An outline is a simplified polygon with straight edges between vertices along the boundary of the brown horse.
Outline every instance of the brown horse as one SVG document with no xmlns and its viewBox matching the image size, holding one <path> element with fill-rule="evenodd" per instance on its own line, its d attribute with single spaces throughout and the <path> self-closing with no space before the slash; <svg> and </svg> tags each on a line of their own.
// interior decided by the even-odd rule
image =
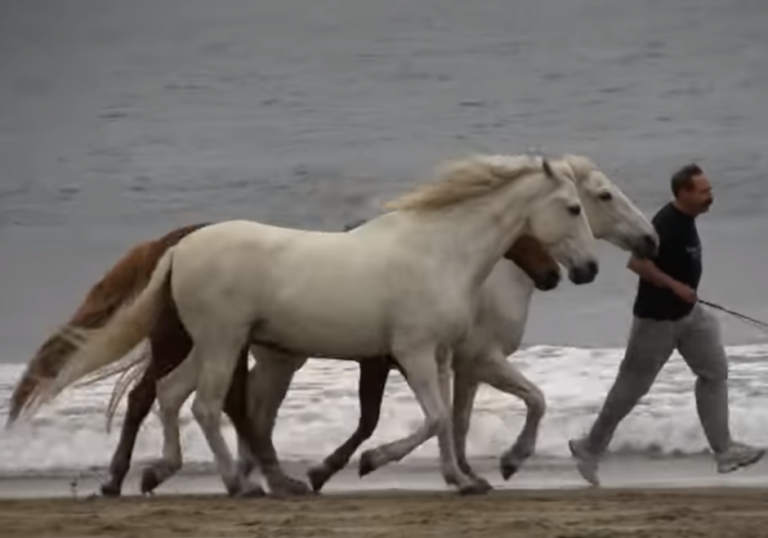
<svg viewBox="0 0 768 538">
<path fill-rule="evenodd" d="M 180 320 L 174 307 L 170 306 L 159 318 L 150 336 L 151 360 L 141 379 L 129 393 L 127 410 L 118 445 L 109 467 L 110 479 L 100 487 L 104 496 L 120 496 L 124 479 L 129 469 L 138 430 L 149 412 L 156 396 L 156 382 L 170 372 L 187 357 L 192 347 L 192 341 Z M 181 227 L 158 239 L 135 246 L 89 292 L 85 301 L 69 321 L 70 327 L 97 328 L 103 326 L 119 306 L 133 298 L 147 283 L 152 272 L 163 253 L 187 235 L 209 223 Z M 392 367 L 400 369 L 389 357 L 378 361 L 372 360 L 360 361 L 359 395 L 361 412 L 357 429 L 351 437 L 309 474 L 313 489 L 317 492 L 330 477 L 344 467 L 358 447 L 371 436 L 377 424 L 388 374 Z M 55 377 L 74 350 L 73 343 L 60 336 L 53 336 L 43 344 L 24 372 L 13 393 L 7 426 L 11 425 L 29 402 L 30 396 L 41 381 Z M 255 439 L 248 417 L 246 397 L 247 349 L 243 349 L 223 410 L 231 420 L 239 438 L 245 441 L 252 454 L 258 454 L 259 465 L 265 470 L 279 465 L 271 441 L 264 446 Z M 554 288 L 560 280 L 559 266 L 539 242 L 528 236 L 522 236 L 505 255 L 531 277 L 538 289 L 546 290 Z M 151 492 L 171 471 L 150 467 L 143 472 L 141 488 L 143 493 Z M 284 493 L 303 493 L 307 486 L 298 480 L 287 483 L 270 483 L 271 490 Z"/>
</svg>

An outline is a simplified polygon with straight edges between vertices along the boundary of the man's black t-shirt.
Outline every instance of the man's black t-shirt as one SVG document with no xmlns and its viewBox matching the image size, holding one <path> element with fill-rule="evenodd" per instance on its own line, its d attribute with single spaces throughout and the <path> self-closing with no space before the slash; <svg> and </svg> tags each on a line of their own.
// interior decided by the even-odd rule
<svg viewBox="0 0 768 538">
<path fill-rule="evenodd" d="M 657 256 L 652 260 L 662 272 L 696 290 L 700 280 L 702 271 L 701 254 L 701 246 L 694 218 L 682 212 L 670 202 L 659 210 L 652 220 L 660 240 Z M 682 300 L 667 288 L 660 288 L 640 277 L 633 312 L 635 316 L 641 318 L 649 318 L 657 320 L 678 320 L 692 311 L 693 305 Z"/>
</svg>

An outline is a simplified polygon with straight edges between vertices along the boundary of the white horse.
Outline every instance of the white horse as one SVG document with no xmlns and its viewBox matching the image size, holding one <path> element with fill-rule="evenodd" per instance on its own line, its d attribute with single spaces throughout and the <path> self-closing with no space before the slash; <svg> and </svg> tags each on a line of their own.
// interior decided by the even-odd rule
<svg viewBox="0 0 768 538">
<path fill-rule="evenodd" d="M 378 449 L 383 456 L 377 464 L 400 459 L 437 434 L 444 478 L 467 494 L 486 489 L 459 469 L 454 449 L 450 405 L 450 367 L 453 349 L 468 333 L 479 288 L 511 243 L 525 232 L 556 250 L 576 281 L 591 282 L 598 272 L 596 245 L 567 165 L 526 156 L 478 156 L 452 163 L 441 171 L 436 181 L 387 204 L 392 211 L 370 221 L 351 233 L 330 233 L 282 228 L 249 221 L 230 221 L 209 226 L 188 235 L 163 255 L 148 284 L 135 301 L 117 312 L 103 328 L 85 332 L 80 346 L 58 377 L 41 389 L 39 405 L 50 399 L 74 381 L 125 356 L 148 335 L 161 309 L 172 300 L 195 345 L 189 358 L 157 385 L 165 440 L 162 460 L 181 465 L 178 412 L 185 399 L 196 390 L 192 411 L 206 437 L 227 490 L 234 495 L 254 488 L 238 471 L 220 429 L 221 409 L 240 350 L 251 341 L 259 344 L 258 358 L 270 353 L 289 361 L 308 357 L 350 359 L 393 355 L 402 367 L 425 415 L 424 424 L 408 437 Z"/>
<path fill-rule="evenodd" d="M 484 284 L 480 316 L 471 337 L 464 340 L 454 353 L 454 433 L 459 464 L 468 475 L 475 476 L 466 459 L 466 441 L 474 400 L 480 383 L 486 383 L 501 391 L 520 397 L 526 403 L 527 413 L 524 425 L 514 444 L 502 454 L 500 461 L 501 473 L 505 480 L 509 479 L 534 452 L 540 423 L 546 408 L 544 395 L 538 387 L 506 359 L 519 348 L 527 321 L 531 299 L 535 288 L 531 279 L 513 263 L 501 260 Z M 563 158 L 572 166 L 578 192 L 594 236 L 641 258 L 653 256 L 658 248 L 659 238 L 652 224 L 639 208 L 586 157 L 568 155 Z"/>
<path fill-rule="evenodd" d="M 454 433 L 458 463 L 464 472 L 490 489 L 490 484 L 473 472 L 466 459 L 466 440 L 472 408 L 479 383 L 486 383 L 506 393 L 520 397 L 526 404 L 527 414 L 524 426 L 516 441 L 501 457 L 501 474 L 508 480 L 534 452 L 540 423 L 545 411 L 545 399 L 540 389 L 506 359 L 519 348 L 527 321 L 530 302 L 535 288 L 533 280 L 513 262 L 502 258 L 495 265 L 488 278 L 481 286 L 470 333 L 454 350 L 454 392 L 453 407 Z M 583 156 L 566 155 L 562 158 L 570 167 L 579 196 L 594 236 L 641 257 L 653 256 L 658 246 L 658 237 L 652 224 L 624 193 L 599 170 L 591 160 Z M 249 375 L 249 390 L 252 400 L 252 413 L 263 423 L 257 426 L 260 435 L 270 440 L 276 416 L 294 374 L 304 363 L 306 359 L 292 363 L 258 354 L 256 365 Z M 364 452 L 360 459 L 360 475 L 365 475 L 390 459 L 383 448 Z M 291 483 L 293 479 L 284 475 L 272 447 L 272 459 L 261 464 L 270 485 Z M 319 489 L 339 468 L 324 462 L 310 469 L 309 475 L 315 490 Z M 258 463 L 240 438 L 238 448 L 244 472 L 248 472 Z M 291 493 L 301 493 L 301 487 L 293 483 Z M 359 445 L 366 439 L 359 437 Z"/>
</svg>

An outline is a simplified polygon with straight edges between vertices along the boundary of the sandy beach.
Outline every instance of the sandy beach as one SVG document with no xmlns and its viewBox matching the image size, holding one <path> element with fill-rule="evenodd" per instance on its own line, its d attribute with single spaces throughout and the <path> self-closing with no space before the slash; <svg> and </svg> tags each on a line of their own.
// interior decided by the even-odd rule
<svg viewBox="0 0 768 538">
<path fill-rule="evenodd" d="M 72 480 L 64 476 L 20 477 L 0 480 L 0 534 L 3 538 L 20 537 L 198 537 L 359 537 L 402 538 L 462 536 L 468 538 L 511 536 L 572 538 L 629 536 L 636 537 L 746 537 L 768 536 L 768 461 L 761 462 L 748 470 L 722 475 L 714 472 L 709 457 L 659 458 L 607 457 L 602 469 L 603 488 L 587 488 L 571 464 L 534 461 L 507 483 L 498 476 L 495 461 L 478 459 L 476 468 L 497 489 L 486 496 L 462 497 L 446 488 L 434 466 L 395 465 L 360 480 L 352 466 L 341 472 L 320 494 L 304 498 L 231 499 L 224 496 L 219 477 L 211 471 L 183 472 L 159 489 L 156 496 L 144 498 L 137 496 L 139 466 L 128 476 L 121 500 L 95 497 L 100 477 L 81 474 L 74 489 Z M 286 467 L 296 477 L 304 476 L 304 464 L 293 464 Z"/>
<path fill-rule="evenodd" d="M 168 496 L 140 498 L 76 500 L 68 499 L 8 500 L 0 502 L 0 528 L 4 537 L 156 537 L 191 536 L 252 537 L 388 537 L 465 536 L 474 538 L 508 536 L 577 538 L 629 536 L 636 537 L 746 537 L 768 536 L 768 490 L 749 488 L 691 489 L 604 489 L 517 491 L 496 492 L 484 497 L 461 497 L 451 493 L 419 492 L 390 492 L 316 496 L 304 499 L 277 500 L 273 499 L 234 500 L 219 496 Z"/>
</svg>

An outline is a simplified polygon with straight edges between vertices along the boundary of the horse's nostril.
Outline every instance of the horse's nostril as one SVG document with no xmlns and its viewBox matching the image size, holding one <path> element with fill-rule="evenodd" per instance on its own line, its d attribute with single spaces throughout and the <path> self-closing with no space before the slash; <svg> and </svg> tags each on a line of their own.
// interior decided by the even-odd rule
<svg viewBox="0 0 768 538">
<path fill-rule="evenodd" d="M 644 242 L 646 247 L 650 250 L 652 250 L 656 248 L 656 241 L 653 236 L 649 235 L 645 235 L 643 239 Z"/>
<path fill-rule="evenodd" d="M 548 289 L 552 289 L 558 285 L 560 278 L 559 272 L 555 271 L 550 271 L 545 280 L 545 284 Z"/>
<path fill-rule="evenodd" d="M 599 271 L 598 263 L 594 261 L 591 261 L 581 266 L 573 268 L 569 273 L 571 281 L 575 284 L 584 284 L 592 282 L 595 278 Z"/>
</svg>

